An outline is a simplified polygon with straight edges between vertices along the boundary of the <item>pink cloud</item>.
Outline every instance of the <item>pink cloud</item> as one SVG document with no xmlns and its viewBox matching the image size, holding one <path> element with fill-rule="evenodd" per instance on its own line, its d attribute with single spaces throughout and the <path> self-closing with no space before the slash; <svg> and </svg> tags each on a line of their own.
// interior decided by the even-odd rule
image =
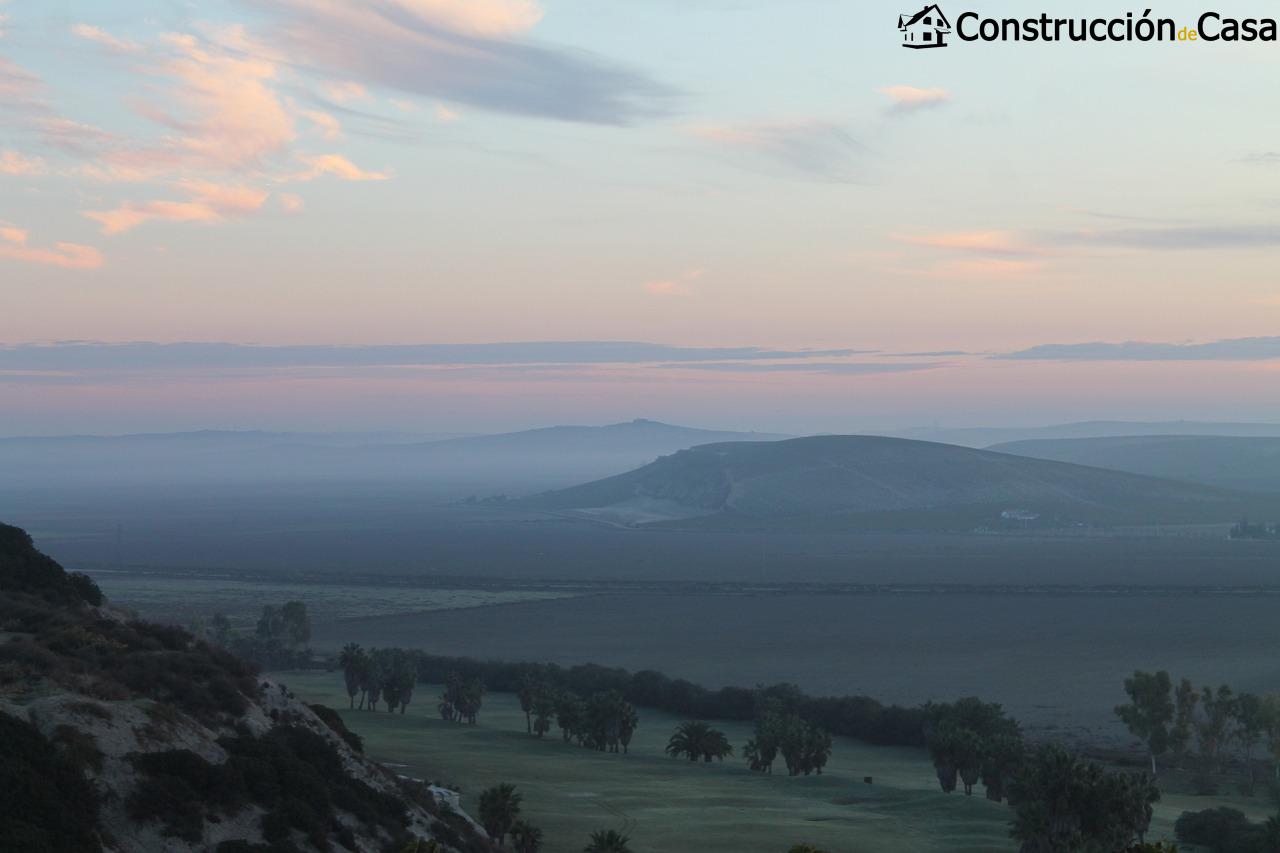
<svg viewBox="0 0 1280 853">
<path fill-rule="evenodd" d="M 68 269 L 95 269 L 101 267 L 105 261 L 97 248 L 66 242 L 55 243 L 52 248 L 39 248 L 29 245 L 29 235 L 27 231 L 16 226 L 0 224 L 0 259 L 7 259 Z"/>
<path fill-rule="evenodd" d="M 450 123 L 460 119 L 460 114 L 456 111 L 443 104 L 438 103 L 435 108 L 435 115 L 438 120 L 445 123 Z"/>
<path fill-rule="evenodd" d="M 281 193 L 276 196 L 277 201 L 282 209 L 287 213 L 291 215 L 301 213 L 305 206 L 304 202 L 298 195 L 286 193 Z"/>
<path fill-rule="evenodd" d="M 319 129 L 323 137 L 332 140 L 342 138 L 342 129 L 339 120 L 330 114 L 322 111 L 312 110 L 301 110 L 299 114 L 306 118 Z"/>
<path fill-rule="evenodd" d="M 114 52 L 121 53 L 136 53 L 142 50 L 142 46 L 134 42 L 119 38 L 95 26 L 83 23 L 78 23 L 71 28 L 73 33 L 79 37 L 99 44 Z"/>
<path fill-rule="evenodd" d="M 692 294 L 691 285 L 702 277 L 705 271 L 701 269 L 693 269 L 681 273 L 673 278 L 646 282 L 641 285 L 644 290 L 654 295 L 667 296 L 687 296 Z"/>
<path fill-rule="evenodd" d="M 303 172 L 290 176 L 289 180 L 308 181 L 326 175 L 332 176 L 348 181 L 382 181 L 390 178 L 389 174 L 363 170 L 346 158 L 337 154 L 327 154 L 325 155 L 302 155 L 298 159 L 311 168 Z"/>
<path fill-rule="evenodd" d="M 975 231 L 943 232 L 920 235 L 894 235 L 895 240 L 913 245 L 978 254 L 1017 256 L 1042 254 L 1042 251 L 1021 241 L 1013 232 L 1002 230 L 981 230 Z"/>
<path fill-rule="evenodd" d="M 267 192 L 245 186 L 224 186 L 204 181 L 183 181 L 175 185 L 189 196 L 186 201 L 158 200 L 140 203 L 127 202 L 113 209 L 101 211 L 86 211 L 83 215 L 100 223 L 104 234 L 112 235 L 126 232 L 148 221 L 191 222 L 214 223 L 232 216 L 247 215 L 260 209 L 268 197 Z"/>
<path fill-rule="evenodd" d="M 347 81 L 330 83 L 325 86 L 323 91 L 330 99 L 339 103 L 346 103 L 350 101 L 365 100 L 368 96 L 366 88 L 359 83 Z"/>
<path fill-rule="evenodd" d="M 877 89 L 878 92 L 887 96 L 892 100 L 890 111 L 897 113 L 911 112 L 938 107 L 950 101 L 951 95 L 949 91 L 940 87 L 923 88 L 907 85 L 895 85 Z"/>
<path fill-rule="evenodd" d="M 0 151 L 0 175 L 17 176 L 32 176 L 44 174 L 46 170 L 46 165 L 43 159 L 39 157 L 28 157 L 16 151 L 10 150 Z"/>
</svg>

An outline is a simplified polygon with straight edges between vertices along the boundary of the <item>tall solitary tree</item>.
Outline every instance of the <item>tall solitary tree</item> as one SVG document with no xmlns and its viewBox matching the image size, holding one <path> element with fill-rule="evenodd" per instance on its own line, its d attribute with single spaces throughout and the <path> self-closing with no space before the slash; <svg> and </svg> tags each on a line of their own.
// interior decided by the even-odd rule
<svg viewBox="0 0 1280 853">
<path fill-rule="evenodd" d="M 1172 683 L 1169 675 L 1165 670 L 1153 673 L 1135 671 L 1133 677 L 1125 680 L 1124 687 L 1130 698 L 1130 703 L 1116 706 L 1115 712 L 1131 733 L 1147 746 L 1153 775 L 1157 773 L 1156 758 L 1168 751 L 1170 744 L 1170 724 L 1174 721 L 1175 707 L 1171 697 Z"/>
</svg>

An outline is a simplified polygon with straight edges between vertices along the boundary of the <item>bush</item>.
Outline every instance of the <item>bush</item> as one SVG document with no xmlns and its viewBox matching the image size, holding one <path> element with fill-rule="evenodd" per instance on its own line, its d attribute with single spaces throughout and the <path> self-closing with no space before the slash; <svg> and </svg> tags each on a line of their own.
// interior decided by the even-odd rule
<svg viewBox="0 0 1280 853">
<path fill-rule="evenodd" d="M 0 838 L 9 849 L 32 853 L 96 853 L 101 849 L 95 833 L 98 805 L 95 793 L 79 771 L 31 724 L 0 712 Z"/>
<path fill-rule="evenodd" d="M 363 742 L 361 737 L 347 728 L 338 712 L 327 706 L 320 704 L 307 705 L 330 729 L 336 733 L 357 753 L 363 753 Z"/>
<path fill-rule="evenodd" d="M 1266 842 L 1266 826 L 1252 823 L 1243 812 L 1225 806 L 1196 812 L 1184 812 L 1175 823 L 1175 834 L 1179 841 L 1202 846 L 1216 853 L 1270 853 L 1279 848 Z"/>
</svg>

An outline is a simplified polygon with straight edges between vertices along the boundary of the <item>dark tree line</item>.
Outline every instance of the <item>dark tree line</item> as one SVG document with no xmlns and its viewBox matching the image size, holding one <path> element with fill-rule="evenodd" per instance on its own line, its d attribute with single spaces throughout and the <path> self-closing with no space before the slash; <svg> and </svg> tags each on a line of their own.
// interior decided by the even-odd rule
<svg viewBox="0 0 1280 853">
<path fill-rule="evenodd" d="M 408 651 L 416 665 L 418 680 L 423 683 L 443 683 L 451 673 L 480 681 L 493 691 L 517 693 L 531 680 L 559 693 L 568 692 L 584 697 L 615 691 L 630 704 L 661 710 L 688 719 L 719 719 L 752 722 L 764 712 L 761 704 L 768 696 L 785 696 L 791 713 L 832 735 L 846 736 L 881 745 L 924 745 L 925 709 L 886 705 L 864 696 L 812 697 L 792 685 L 781 684 L 763 688 L 729 687 L 713 690 L 651 670 L 633 671 L 590 664 L 566 667 L 551 664 L 515 663 L 431 655 L 418 651 Z M 537 716 L 530 706 L 529 730 Z"/>
</svg>

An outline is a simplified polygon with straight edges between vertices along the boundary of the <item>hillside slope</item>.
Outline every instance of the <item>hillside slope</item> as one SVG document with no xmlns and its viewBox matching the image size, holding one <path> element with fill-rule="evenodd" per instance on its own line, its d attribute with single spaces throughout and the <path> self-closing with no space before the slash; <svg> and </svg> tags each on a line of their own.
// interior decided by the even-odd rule
<svg viewBox="0 0 1280 853">
<path fill-rule="evenodd" d="M 732 443 L 705 445 L 668 456 L 632 472 L 529 499 L 527 506 L 549 510 L 570 510 L 623 522 L 668 521 L 712 518 L 750 525 L 830 522 L 835 526 L 894 528 L 905 527 L 967 529 L 1008 525 L 1100 525 L 1228 522 L 1249 508 L 1280 506 L 1280 499 L 1263 499 L 1211 487 L 941 444 L 870 436 L 822 436 L 762 444 Z"/>
<path fill-rule="evenodd" d="M 24 531 L 0 524 L 0 850 L 58 853 L 184 853 L 298 853 L 341 849 L 371 853 L 400 849 L 413 838 L 437 840 L 443 850 L 488 853 L 494 848 L 465 815 L 440 808 L 425 787 L 405 782 L 361 754 L 359 741 L 329 709 L 302 703 L 282 684 L 258 675 L 255 667 L 176 628 L 133 621 L 127 613 L 89 603 L 101 596 L 88 578 L 74 583 L 58 564 L 37 551 Z"/>
<path fill-rule="evenodd" d="M 1188 435 L 1171 436 L 1149 435 L 1145 436 L 1060 440 L 1038 440 L 1004 443 L 988 448 L 994 451 L 1035 458 L 1110 468 L 1134 473 L 1251 491 L 1280 492 L 1280 437 L 1231 437 Z"/>
</svg>

